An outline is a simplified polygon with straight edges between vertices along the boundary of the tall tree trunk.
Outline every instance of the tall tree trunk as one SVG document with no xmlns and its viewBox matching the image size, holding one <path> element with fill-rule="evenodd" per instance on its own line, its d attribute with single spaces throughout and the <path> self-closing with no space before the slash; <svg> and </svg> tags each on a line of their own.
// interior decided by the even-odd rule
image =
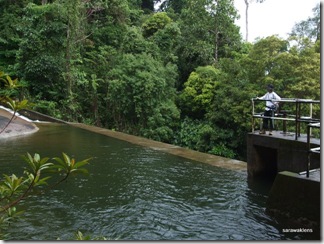
<svg viewBox="0 0 324 244">
<path fill-rule="evenodd" d="M 245 16 L 246 17 L 245 20 L 246 33 L 246 37 L 245 39 L 247 43 L 248 41 L 248 14 L 249 2 L 248 0 L 244 0 L 246 5 Z"/>
</svg>

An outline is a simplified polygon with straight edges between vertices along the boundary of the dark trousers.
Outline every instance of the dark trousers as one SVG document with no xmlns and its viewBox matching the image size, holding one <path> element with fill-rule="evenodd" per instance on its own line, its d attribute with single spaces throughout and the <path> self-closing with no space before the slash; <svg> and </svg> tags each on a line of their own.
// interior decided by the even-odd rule
<svg viewBox="0 0 324 244">
<path fill-rule="evenodd" d="M 273 120 L 269 118 L 263 118 L 263 129 L 265 130 L 269 130 L 267 129 L 273 130 Z M 264 116 L 271 117 L 272 115 L 272 110 L 267 110 L 264 112 Z M 270 123 L 270 128 L 269 126 Z"/>
</svg>

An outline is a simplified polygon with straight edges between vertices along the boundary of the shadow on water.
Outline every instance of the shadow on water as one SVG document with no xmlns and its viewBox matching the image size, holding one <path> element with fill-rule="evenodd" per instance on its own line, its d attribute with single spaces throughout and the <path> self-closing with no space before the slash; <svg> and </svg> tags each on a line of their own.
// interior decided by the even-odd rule
<svg viewBox="0 0 324 244">
<path fill-rule="evenodd" d="M 71 239 L 76 231 L 81 230 L 85 235 L 102 236 L 112 240 L 279 240 L 300 239 L 300 237 L 288 236 L 281 232 L 282 227 L 265 213 L 266 202 L 270 186 L 267 182 L 248 181 L 246 171 L 229 170 L 166 153 L 162 151 L 140 146 L 66 125 L 41 125 L 39 132 L 17 139 L 7 139 L 0 142 L 2 172 L 21 171 L 23 167 L 19 156 L 28 152 L 33 153 L 37 152 L 44 156 L 58 156 L 62 151 L 79 159 L 94 157 L 88 168 L 90 174 L 85 177 L 78 177 L 61 185 L 48 195 L 31 197 L 21 205 L 26 211 L 22 219 L 14 222 L 8 230 L 11 240 L 54 240 L 58 238 L 65 240 Z"/>
</svg>

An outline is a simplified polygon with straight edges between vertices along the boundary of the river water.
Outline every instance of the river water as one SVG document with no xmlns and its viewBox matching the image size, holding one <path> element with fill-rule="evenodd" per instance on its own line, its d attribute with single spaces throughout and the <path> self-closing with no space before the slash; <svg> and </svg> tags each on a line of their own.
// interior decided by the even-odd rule
<svg viewBox="0 0 324 244">
<path fill-rule="evenodd" d="M 246 172 L 229 170 L 190 160 L 179 157 L 66 125 L 48 124 L 39 124 L 40 130 L 34 134 L 0 140 L 1 166 L 1 173 L 12 174 L 10 173 L 22 174 L 24 163 L 20 156 L 29 153 L 38 153 L 43 157 L 61 156 L 62 151 L 79 160 L 94 156 L 87 167 L 89 175 L 76 177 L 61 185 L 47 195 L 30 197 L 19 206 L 25 210 L 25 214 L 8 228 L 9 240 L 70 240 L 78 230 L 92 237 L 104 237 L 110 240 L 285 240 L 304 239 L 308 236 L 282 234 L 282 227 L 275 220 L 265 214 L 266 202 L 271 183 L 267 182 L 248 182 Z"/>
</svg>

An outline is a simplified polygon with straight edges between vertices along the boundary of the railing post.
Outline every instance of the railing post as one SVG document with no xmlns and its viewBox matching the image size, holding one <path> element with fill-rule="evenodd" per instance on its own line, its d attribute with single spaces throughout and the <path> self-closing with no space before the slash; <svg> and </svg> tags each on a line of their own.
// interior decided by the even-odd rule
<svg viewBox="0 0 324 244">
<path fill-rule="evenodd" d="M 295 108 L 295 140 L 297 140 L 298 126 L 298 102 L 297 100 L 299 99 L 296 99 Z"/>
<path fill-rule="evenodd" d="M 310 103 L 310 118 L 312 119 L 313 118 L 312 115 L 312 103 Z M 312 134 L 312 129 L 310 126 L 310 137 Z"/>
<path fill-rule="evenodd" d="M 287 121 L 285 119 L 287 116 L 286 112 L 284 110 L 283 115 L 283 119 L 284 117 L 283 122 L 283 134 L 286 134 L 287 132 Z"/>
<path fill-rule="evenodd" d="M 310 129 L 311 127 L 308 123 L 307 128 L 307 140 L 308 154 L 308 158 L 306 170 L 306 177 L 309 178 L 310 162 L 311 153 L 310 150 L 311 149 L 310 146 Z"/>
<path fill-rule="evenodd" d="M 253 98 L 251 99 L 252 105 L 252 133 L 254 133 L 254 126 L 255 128 L 254 120 L 255 122 L 254 115 L 254 99 Z"/>
</svg>

